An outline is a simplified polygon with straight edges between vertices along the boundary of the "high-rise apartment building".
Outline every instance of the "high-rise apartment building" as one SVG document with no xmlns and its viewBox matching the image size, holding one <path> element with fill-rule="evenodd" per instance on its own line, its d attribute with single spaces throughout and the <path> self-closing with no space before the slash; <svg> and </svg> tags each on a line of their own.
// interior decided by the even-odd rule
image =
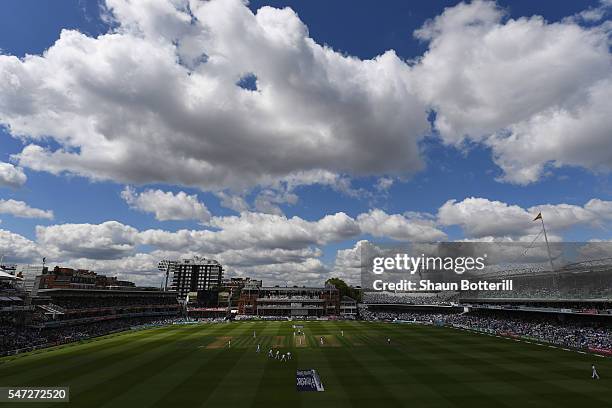
<svg viewBox="0 0 612 408">
<path fill-rule="evenodd" d="M 218 261 L 197 256 L 191 259 L 175 260 L 162 260 L 158 266 L 159 270 L 166 273 L 168 277 L 172 274 L 171 290 L 177 291 L 179 300 L 184 301 L 191 292 L 196 293 L 203 290 L 210 290 L 221 286 L 222 282 L 224 269 Z"/>
</svg>

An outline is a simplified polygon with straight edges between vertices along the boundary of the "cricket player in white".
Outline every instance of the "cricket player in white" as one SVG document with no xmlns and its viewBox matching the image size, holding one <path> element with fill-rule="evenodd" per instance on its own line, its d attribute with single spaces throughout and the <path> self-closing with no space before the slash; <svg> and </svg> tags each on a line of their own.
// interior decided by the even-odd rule
<svg viewBox="0 0 612 408">
<path fill-rule="evenodd" d="M 292 356 L 291 358 L 291 352 L 287 352 L 287 359 L 290 360 L 291 360 Z"/>
<path fill-rule="evenodd" d="M 273 357 L 273 352 L 271 348 L 268 353 L 268 357 Z"/>
<path fill-rule="evenodd" d="M 321 335 L 320 340 L 320 344 L 323 345 L 324 343 L 323 337 Z"/>
<path fill-rule="evenodd" d="M 258 342 L 256 352 L 257 353 L 261 352 L 260 351 L 260 345 Z"/>
<path fill-rule="evenodd" d="M 279 356 L 280 352 L 278 349 L 276 352 L 276 357 L 274 358 L 279 359 Z"/>
<path fill-rule="evenodd" d="M 600 378 L 597 372 L 596 368 L 594 364 L 592 364 L 592 379 L 600 379 Z"/>
<path fill-rule="evenodd" d="M 281 361 L 286 361 L 286 355 L 284 354 L 282 354 L 281 359 Z"/>
</svg>

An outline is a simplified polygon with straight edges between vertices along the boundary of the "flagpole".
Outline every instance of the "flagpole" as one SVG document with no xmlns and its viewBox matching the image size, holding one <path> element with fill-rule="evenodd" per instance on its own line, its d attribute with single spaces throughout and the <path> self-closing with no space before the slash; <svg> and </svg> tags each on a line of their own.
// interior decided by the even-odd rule
<svg viewBox="0 0 612 408">
<path fill-rule="evenodd" d="M 554 271 L 554 267 L 550 250 L 549 243 L 547 237 L 547 235 L 543 219 L 543 218 L 540 214 L 540 219 L 542 224 L 545 240 L 547 248 L 547 251 L 551 268 L 551 271 Z"/>
</svg>

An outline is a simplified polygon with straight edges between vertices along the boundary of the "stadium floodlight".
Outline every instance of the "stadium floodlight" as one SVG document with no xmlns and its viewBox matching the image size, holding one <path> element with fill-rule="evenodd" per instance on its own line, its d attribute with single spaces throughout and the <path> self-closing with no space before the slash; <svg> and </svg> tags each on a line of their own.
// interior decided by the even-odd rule
<svg viewBox="0 0 612 408">
<path fill-rule="evenodd" d="M 168 285 L 169 275 L 171 271 L 173 271 L 177 263 L 177 261 L 165 260 L 166 259 L 162 260 L 158 263 L 158 270 L 165 273 L 165 276 L 164 281 L 165 279 L 163 290 L 166 291 L 168 290 Z"/>
</svg>

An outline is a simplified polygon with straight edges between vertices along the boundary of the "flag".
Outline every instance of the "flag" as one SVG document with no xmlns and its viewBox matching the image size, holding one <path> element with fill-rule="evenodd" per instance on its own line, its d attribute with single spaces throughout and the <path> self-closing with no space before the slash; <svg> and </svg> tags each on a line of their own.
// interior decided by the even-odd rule
<svg viewBox="0 0 612 408">
<path fill-rule="evenodd" d="M 534 221 L 541 219 L 542 219 L 542 215 L 541 212 L 534 218 L 533 222 Z"/>
</svg>

